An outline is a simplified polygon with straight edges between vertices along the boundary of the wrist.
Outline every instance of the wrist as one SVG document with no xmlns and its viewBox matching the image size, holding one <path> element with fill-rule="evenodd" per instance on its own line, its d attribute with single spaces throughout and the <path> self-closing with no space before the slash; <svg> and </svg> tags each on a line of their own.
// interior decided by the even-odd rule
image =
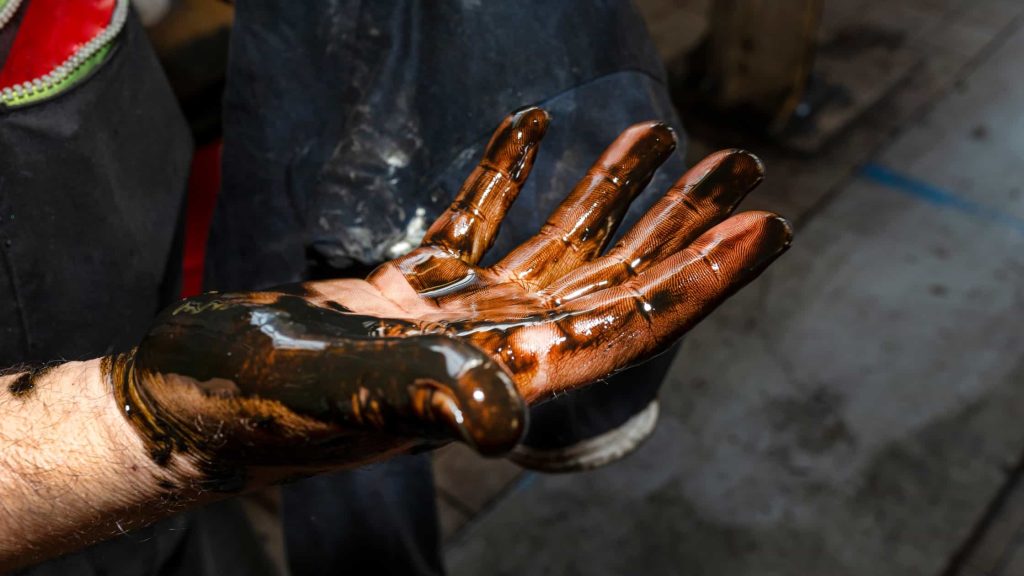
<svg viewBox="0 0 1024 576">
<path fill-rule="evenodd" d="M 139 435 L 122 415 L 99 360 L 63 364 L 34 376 L 31 391 L 16 397 L 0 398 L 0 465 L 0 541 L 0 573 L 14 565 L 30 563 L 58 553 L 69 551 L 149 522 L 162 514 L 154 502 L 186 499 L 188 480 L 179 471 L 160 468 L 151 460 Z M 8 378 L 13 383 L 18 376 Z"/>
<path fill-rule="evenodd" d="M 143 387 L 139 385 L 134 368 L 135 349 L 125 353 L 99 359 L 99 384 L 108 399 L 109 410 L 105 410 L 105 427 L 109 432 L 112 444 L 120 447 L 127 466 L 144 469 L 159 479 L 157 483 L 163 490 L 182 490 L 186 487 L 195 485 L 199 475 L 192 464 L 182 458 L 172 459 L 172 437 L 160 427 L 155 410 Z"/>
</svg>

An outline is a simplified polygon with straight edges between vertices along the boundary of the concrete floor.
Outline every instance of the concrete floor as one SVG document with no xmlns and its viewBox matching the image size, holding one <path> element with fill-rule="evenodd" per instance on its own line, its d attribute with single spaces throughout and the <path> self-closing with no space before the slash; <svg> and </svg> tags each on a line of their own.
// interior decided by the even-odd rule
<svg viewBox="0 0 1024 576">
<path fill-rule="evenodd" d="M 447 558 L 452 575 L 498 574 L 931 575 L 1024 575 L 1024 490 L 1017 487 L 1024 444 L 1024 222 L 1024 87 L 1019 80 L 1024 47 L 1024 2 L 1004 0 L 867 0 L 845 3 L 825 15 L 824 34 L 865 22 L 903 33 L 902 47 L 919 60 L 896 89 L 819 156 L 801 157 L 729 134 L 710 139 L 697 133 L 690 156 L 727 145 L 745 145 L 765 158 L 770 178 L 746 206 L 777 210 L 797 221 L 795 247 L 766 274 L 689 334 L 662 392 L 662 420 L 653 438 L 626 460 L 592 473 L 562 476 L 522 474 L 509 463 L 478 460 L 455 447 L 438 455 L 439 500 L 448 540 Z M 688 44 L 653 26 L 662 47 Z M 644 10 L 653 13 L 666 0 L 650 0 Z"/>
</svg>

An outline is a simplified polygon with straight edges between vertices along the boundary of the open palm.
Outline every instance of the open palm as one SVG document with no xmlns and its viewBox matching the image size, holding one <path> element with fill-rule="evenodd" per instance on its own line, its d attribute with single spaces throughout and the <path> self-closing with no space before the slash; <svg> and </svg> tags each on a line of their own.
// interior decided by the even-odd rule
<svg viewBox="0 0 1024 576">
<path fill-rule="evenodd" d="M 166 387 L 156 378 L 146 394 L 184 426 L 210 428 L 192 432 L 199 439 L 224 430 L 208 424 L 239 421 L 223 414 L 249 413 L 241 422 L 275 422 L 275 434 L 241 429 L 241 449 L 253 460 L 254 446 L 269 445 L 267 460 L 280 459 L 281 449 L 294 449 L 296 438 L 313 450 L 302 459 L 358 462 L 410 444 L 377 440 L 381 431 L 391 438 L 459 438 L 486 455 L 508 452 L 521 438 L 526 426 L 526 405 L 604 377 L 661 352 L 735 291 L 753 279 L 790 244 L 791 229 L 781 217 L 765 212 L 730 213 L 763 176 L 762 164 L 748 153 L 734 149 L 713 154 L 688 171 L 612 248 L 605 250 L 623 215 L 676 145 L 673 130 L 660 123 L 641 123 L 627 129 L 602 155 L 534 237 L 487 268 L 479 265 L 529 172 L 549 120 L 545 111 L 531 107 L 510 115 L 497 129 L 481 160 L 450 207 L 430 228 L 418 249 L 378 267 L 366 280 L 327 280 L 249 294 L 203 295 L 168 311 L 139 348 L 135 368 L 151 374 L 180 374 L 198 383 L 228 381 L 215 395 L 227 408 L 211 405 L 207 389 L 190 405 L 179 387 Z"/>
<path fill-rule="evenodd" d="M 783 219 L 765 212 L 747 212 L 725 220 L 744 196 L 763 179 L 763 167 L 755 157 L 738 149 L 716 153 L 692 168 L 611 250 L 604 251 L 626 209 L 676 147 L 673 131 L 661 123 L 642 123 L 629 128 L 606 150 L 536 236 L 487 268 L 477 265 L 497 236 L 499 225 L 526 178 L 549 120 L 545 111 L 531 107 L 509 116 L 497 129 L 480 162 L 449 209 L 431 227 L 419 248 L 378 268 L 364 281 L 331 281 L 306 284 L 318 304 L 336 303 L 355 313 L 413 321 L 416 334 L 438 332 L 466 340 L 498 360 L 511 375 L 520 394 L 529 404 L 567 389 L 590 383 L 659 352 L 710 312 L 720 302 L 755 277 L 790 244 L 790 228 Z"/>
</svg>

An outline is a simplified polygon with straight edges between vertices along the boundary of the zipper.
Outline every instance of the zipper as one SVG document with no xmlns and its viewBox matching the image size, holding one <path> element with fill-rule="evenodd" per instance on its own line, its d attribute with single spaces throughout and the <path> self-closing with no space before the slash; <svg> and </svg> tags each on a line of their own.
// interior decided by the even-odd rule
<svg viewBox="0 0 1024 576">
<path fill-rule="evenodd" d="M 81 46 L 62 63 L 42 76 L 11 86 L 0 87 L 0 105 L 11 107 L 24 105 L 56 95 L 70 87 L 94 69 L 101 63 L 109 52 L 117 35 L 121 32 L 127 19 L 129 0 L 116 0 L 116 4 L 109 23 L 100 33 Z M 0 29 L 12 18 L 22 0 L 6 0 L 7 4 L 0 8 Z"/>
<path fill-rule="evenodd" d="M 7 25 L 17 12 L 22 0 L 0 0 L 0 31 Z"/>
</svg>

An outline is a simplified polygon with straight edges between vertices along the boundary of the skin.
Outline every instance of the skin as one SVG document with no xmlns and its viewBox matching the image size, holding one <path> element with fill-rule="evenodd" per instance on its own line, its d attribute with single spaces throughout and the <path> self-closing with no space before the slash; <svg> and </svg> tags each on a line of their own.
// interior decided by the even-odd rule
<svg viewBox="0 0 1024 576">
<path fill-rule="evenodd" d="M 23 489 L 21 456 L 0 458 L 0 502 L 12 493 L 27 495 L 0 509 L 0 570 L 79 546 L 111 534 L 111 524 L 137 526 L 190 505 L 299 476 L 366 463 L 458 439 L 486 456 L 505 454 L 521 440 L 527 426 L 527 406 L 599 379 L 660 352 L 758 274 L 790 245 L 791 227 L 774 213 L 748 212 L 729 217 L 744 196 L 763 179 L 763 166 L 753 155 L 734 149 L 713 154 L 689 171 L 611 249 L 607 246 L 627 208 L 675 147 L 675 135 L 665 124 L 643 123 L 629 128 L 608 148 L 533 238 L 488 267 L 478 265 L 497 235 L 501 221 L 527 177 L 550 119 L 543 110 L 528 107 L 505 118 L 450 208 L 432 225 L 419 248 L 378 268 L 364 280 L 317 281 L 254 293 L 208 294 L 182 301 L 165 310 L 136 350 L 80 365 L 78 383 L 69 383 L 66 365 L 45 374 L 20 373 L 2 380 L 8 399 L 0 404 L 0 415 L 16 409 L 29 416 L 41 388 L 67 391 L 72 384 L 88 387 L 97 398 L 91 421 L 78 424 L 88 431 L 102 426 L 106 439 L 86 445 L 85 451 L 111 450 L 123 464 L 106 489 L 91 485 L 62 493 L 61 521 L 38 518 L 49 503 Z M 31 424 L 0 418 L 0 446 L 15 445 Z M 75 425 L 83 416 L 72 409 L 59 424 Z M 60 449 L 62 437 L 54 436 L 40 451 Z M 38 529 L 14 533 L 27 522 Z M 42 479 L 44 489 L 58 480 Z"/>
</svg>

